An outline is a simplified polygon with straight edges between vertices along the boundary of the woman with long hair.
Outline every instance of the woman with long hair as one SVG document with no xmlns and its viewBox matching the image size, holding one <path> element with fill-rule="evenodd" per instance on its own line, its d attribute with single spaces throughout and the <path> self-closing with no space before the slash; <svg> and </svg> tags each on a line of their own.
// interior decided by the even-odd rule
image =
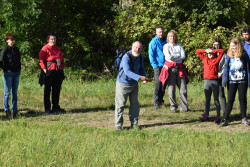
<svg viewBox="0 0 250 167">
<path fill-rule="evenodd" d="M 247 54 L 243 49 L 243 45 L 240 39 L 238 38 L 233 38 L 230 43 L 230 44 L 225 61 L 225 66 L 222 81 L 222 85 L 223 87 L 227 86 L 228 93 L 228 100 L 224 117 L 220 125 L 223 126 L 227 126 L 230 113 L 231 113 L 237 90 L 238 90 L 240 106 L 240 110 L 242 117 L 242 124 L 246 125 L 248 127 L 249 123 L 246 116 L 247 104 L 247 88 L 250 87 L 250 83 L 249 58 Z"/>
</svg>

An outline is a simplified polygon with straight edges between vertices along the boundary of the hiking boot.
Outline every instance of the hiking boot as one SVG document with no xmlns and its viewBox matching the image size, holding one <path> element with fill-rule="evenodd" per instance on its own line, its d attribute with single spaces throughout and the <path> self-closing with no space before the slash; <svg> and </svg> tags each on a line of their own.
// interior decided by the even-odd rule
<svg viewBox="0 0 250 167">
<path fill-rule="evenodd" d="M 243 118 L 242 120 L 242 124 L 243 124 L 247 126 L 249 126 L 250 124 L 247 119 L 248 118 Z"/>
<path fill-rule="evenodd" d="M 154 108 L 156 109 L 158 109 L 162 106 L 160 105 L 155 105 Z"/>
<path fill-rule="evenodd" d="M 205 115 L 204 115 L 201 121 L 204 122 L 205 122 L 209 121 L 209 117 Z"/>
<path fill-rule="evenodd" d="M 228 121 L 225 119 L 224 118 L 220 124 L 221 127 L 224 127 L 228 125 Z"/>
<path fill-rule="evenodd" d="M 13 118 L 17 118 L 18 111 L 13 111 Z"/>
<path fill-rule="evenodd" d="M 11 118 L 11 114 L 10 110 L 6 110 L 5 112 L 7 119 L 10 119 Z"/>
<path fill-rule="evenodd" d="M 217 125 L 218 124 L 221 122 L 221 118 L 217 116 L 216 117 L 214 121 Z"/>
</svg>

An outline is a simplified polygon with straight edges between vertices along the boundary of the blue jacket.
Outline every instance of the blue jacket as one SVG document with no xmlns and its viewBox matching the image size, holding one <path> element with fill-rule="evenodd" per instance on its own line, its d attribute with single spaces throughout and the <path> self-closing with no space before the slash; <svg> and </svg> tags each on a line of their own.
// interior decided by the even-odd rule
<svg viewBox="0 0 250 167">
<path fill-rule="evenodd" d="M 167 43 L 165 38 L 164 37 L 164 41 L 163 41 L 156 35 L 151 41 L 149 44 L 148 52 L 149 56 L 149 59 L 151 64 L 153 68 L 154 69 L 158 67 L 162 67 L 164 65 L 165 61 L 165 57 L 163 53 L 163 46 Z"/>
<path fill-rule="evenodd" d="M 228 83 L 229 85 L 229 67 L 230 69 L 229 65 L 230 61 L 231 58 L 227 55 L 225 59 L 225 65 L 223 74 L 222 79 L 222 87 L 226 87 L 227 85 Z M 247 69 L 247 72 L 248 76 L 247 74 L 248 87 L 250 87 L 250 65 L 249 58 L 246 52 L 244 52 L 242 58 L 240 59 L 243 59 L 243 63 L 244 69 Z"/>
<path fill-rule="evenodd" d="M 244 42 L 244 48 L 247 53 L 250 59 L 250 44 L 248 44 L 245 40 Z"/>
<path fill-rule="evenodd" d="M 144 69 L 143 62 L 143 56 L 141 55 L 139 55 L 136 59 L 132 58 L 130 58 L 126 53 L 121 60 L 120 69 L 122 68 L 118 74 L 117 79 L 117 81 L 123 84 L 128 85 L 132 85 L 137 84 L 137 83 L 140 78 L 140 76 L 146 76 L 145 67 Z M 132 65 L 131 61 L 132 59 L 133 63 Z M 130 52 L 129 50 L 130 54 L 131 54 L 131 49 Z"/>
</svg>

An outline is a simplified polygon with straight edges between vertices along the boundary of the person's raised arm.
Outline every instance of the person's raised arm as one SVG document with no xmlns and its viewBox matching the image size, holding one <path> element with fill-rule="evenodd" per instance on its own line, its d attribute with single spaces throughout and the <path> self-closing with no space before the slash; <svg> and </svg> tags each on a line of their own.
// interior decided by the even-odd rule
<svg viewBox="0 0 250 167">
<path fill-rule="evenodd" d="M 205 49 L 197 49 L 196 52 L 199 57 L 203 60 L 204 59 L 206 55 L 203 54 L 207 52 L 206 51 Z"/>
</svg>

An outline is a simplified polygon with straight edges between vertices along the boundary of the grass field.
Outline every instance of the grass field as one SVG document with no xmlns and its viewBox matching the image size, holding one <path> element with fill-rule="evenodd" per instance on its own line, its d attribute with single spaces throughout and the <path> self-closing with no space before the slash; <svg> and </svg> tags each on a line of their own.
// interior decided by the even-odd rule
<svg viewBox="0 0 250 167">
<path fill-rule="evenodd" d="M 20 113 L 19 118 L 14 120 L 6 120 L 4 112 L 0 112 L 0 166 L 137 166 L 232 166 L 250 166 L 250 146 L 249 142 L 250 138 L 250 127 L 246 127 L 242 125 L 238 107 L 238 100 L 236 100 L 230 119 L 230 125 L 223 128 L 212 122 L 216 114 L 214 103 L 212 98 L 211 105 L 211 122 L 200 122 L 200 115 L 204 108 L 204 103 L 203 82 L 199 83 L 193 82 L 188 85 L 188 100 L 190 108 L 196 112 L 190 113 L 170 113 L 169 104 L 167 93 L 165 96 L 165 105 L 156 111 L 153 106 L 153 99 L 154 83 L 144 84 L 140 84 L 139 93 L 139 99 L 141 107 L 139 122 L 140 130 L 129 129 L 128 109 L 129 103 L 128 103 L 124 114 L 125 128 L 120 132 L 115 131 L 114 126 L 114 110 L 115 80 L 107 80 L 103 79 L 93 82 L 88 81 L 86 82 L 76 79 L 68 79 L 64 81 L 60 101 L 61 107 L 67 110 L 67 114 L 48 115 L 43 112 L 43 88 L 37 84 L 38 78 L 34 76 L 31 77 L 22 77 L 20 81 L 18 96 L 18 106 Z M 3 85 L 1 80 L 0 85 L 0 98 L 3 94 Z M 0 109 L 3 110 L 3 106 L 0 102 Z M 250 103 L 248 94 L 248 109 Z"/>
</svg>

